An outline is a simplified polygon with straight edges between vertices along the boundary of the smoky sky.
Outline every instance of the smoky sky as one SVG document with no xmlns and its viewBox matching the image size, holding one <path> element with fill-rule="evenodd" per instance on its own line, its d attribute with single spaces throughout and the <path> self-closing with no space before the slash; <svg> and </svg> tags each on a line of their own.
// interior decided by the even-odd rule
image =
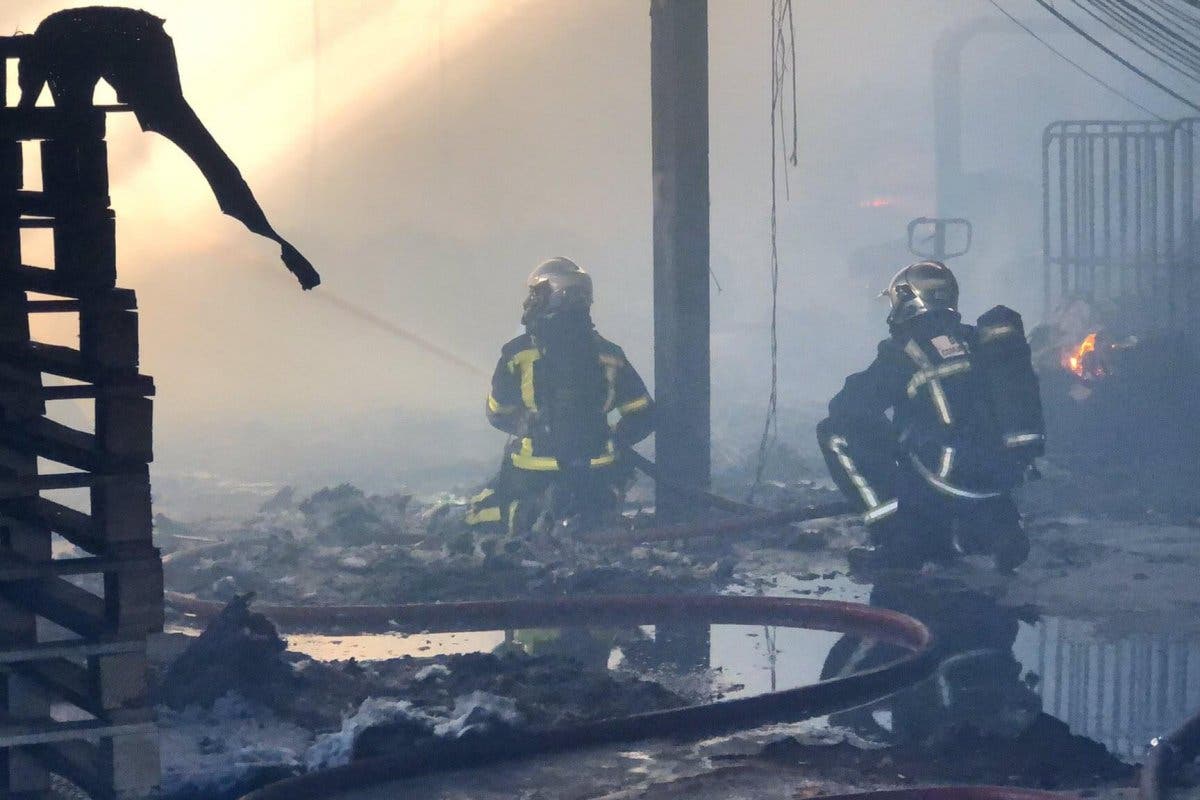
<svg viewBox="0 0 1200 800">
<path fill-rule="evenodd" d="M 165 19 L 178 51 L 185 92 L 259 194 L 272 220 L 321 270 L 325 284 L 304 294 L 276 260 L 276 251 L 222 216 L 183 156 L 124 117 L 110 126 L 121 282 L 140 294 L 144 371 L 156 376 L 159 473 L 200 469 L 265 480 L 372 469 L 377 485 L 414 469 L 494 462 L 503 438 L 482 424 L 483 379 L 312 296 L 326 291 L 415 332 L 490 372 L 502 343 L 517 332 L 524 277 L 537 262 L 554 254 L 571 257 L 595 275 L 597 324 L 652 379 L 649 12 L 646 0 L 534 0 L 463 5 L 451 0 L 226 2 L 162 0 L 144 6 Z M 903 231 L 909 218 L 935 213 L 931 51 L 939 34 L 997 11 L 984 0 L 817 0 L 796 3 L 797 160 L 779 189 L 781 407 L 817 406 L 872 355 L 885 312 L 872 297 L 906 257 Z M 1040 313 L 1040 131 L 1054 119 L 1141 119 L 1145 115 L 1081 75 L 1015 28 L 971 41 L 963 58 L 963 214 L 976 224 L 976 248 L 957 262 L 968 316 L 1005 301 L 1035 320 Z M 765 407 L 768 372 L 770 153 L 770 3 L 765 0 L 710 0 L 710 54 L 713 400 L 719 418 L 756 418 Z M 1007 9 L 1044 27 L 1048 40 L 1166 117 L 1184 116 L 1179 108 L 1050 23 L 1029 0 L 1007 0 Z M 8 0 L 0 6 L 0 29 L 30 31 L 45 13 L 71 4 Z"/>
</svg>

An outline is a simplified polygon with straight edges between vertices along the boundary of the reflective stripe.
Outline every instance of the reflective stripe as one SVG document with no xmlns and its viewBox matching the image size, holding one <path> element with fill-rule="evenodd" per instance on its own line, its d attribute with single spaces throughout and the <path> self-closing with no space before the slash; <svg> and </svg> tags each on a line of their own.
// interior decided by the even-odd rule
<svg viewBox="0 0 1200 800">
<path fill-rule="evenodd" d="M 541 358 L 541 352 L 534 347 L 517 352 L 508 363 L 509 371 L 520 375 L 520 385 L 523 404 L 531 411 L 537 411 L 535 392 L 533 363 Z"/>
<path fill-rule="evenodd" d="M 939 477 L 944 478 L 948 477 L 953 468 L 953 464 L 955 456 L 955 450 L 951 447 L 944 447 L 942 453 L 938 473 Z"/>
<path fill-rule="evenodd" d="M 617 408 L 618 412 L 622 415 L 626 415 L 646 408 L 650 405 L 650 398 L 644 395 L 622 405 Z"/>
<path fill-rule="evenodd" d="M 1022 433 L 1020 434 L 1009 434 L 1004 437 L 1004 442 L 1007 447 L 1014 447 L 1037 442 L 1041 442 L 1045 440 L 1045 435 L 1040 433 Z"/>
<path fill-rule="evenodd" d="M 519 451 L 511 455 L 511 462 L 514 467 L 531 471 L 555 471 L 561 469 L 557 458 L 549 456 L 537 456 L 533 454 L 533 442 L 531 438 L 525 436 L 521 441 L 521 446 Z M 614 444 L 610 440 L 606 446 L 606 454 L 590 459 L 589 466 L 595 468 L 611 465 L 616 461 L 616 454 Z"/>
<path fill-rule="evenodd" d="M 898 510 L 898 500 L 894 499 L 869 510 L 864 514 L 864 522 L 870 524 L 890 516 Z"/>
<path fill-rule="evenodd" d="M 999 325 L 995 326 L 983 327 L 978 329 L 978 337 L 981 342 L 987 342 L 999 337 L 1011 334 L 1016 332 L 1016 327 L 1011 325 Z"/>
<path fill-rule="evenodd" d="M 493 522 L 499 522 L 501 519 L 501 509 L 497 506 L 470 512 L 466 515 L 465 521 L 468 525 L 472 525 Z"/>
<path fill-rule="evenodd" d="M 968 499 L 986 499 L 1000 496 L 999 492 L 980 493 L 954 486 L 948 483 L 930 471 L 915 455 L 910 453 L 910 459 L 920 475 L 936 490 L 950 496 Z"/>
<path fill-rule="evenodd" d="M 829 439 L 828 445 L 835 454 L 839 462 L 866 505 L 870 510 L 880 505 L 879 500 L 873 489 L 859 472 L 856 466 L 845 450 L 848 445 L 847 440 L 841 436 L 834 436 Z"/>
<path fill-rule="evenodd" d="M 490 413 L 495 414 L 506 414 L 511 413 L 517 410 L 517 406 L 500 405 L 490 393 L 487 399 L 487 408 Z"/>
<path fill-rule="evenodd" d="M 470 499 L 471 504 L 478 504 L 495 494 L 494 490 L 490 488 L 486 488 Z"/>
<path fill-rule="evenodd" d="M 972 367 L 969 360 L 962 359 L 944 363 L 936 367 L 918 370 L 909 381 L 906 392 L 910 398 L 914 398 L 922 385 L 937 379 L 948 377 L 969 371 Z"/>
<path fill-rule="evenodd" d="M 509 504 L 508 511 L 508 530 L 510 534 L 515 533 L 515 523 L 517 511 L 519 507 L 519 500 L 514 500 Z M 496 512 L 499 512 L 498 507 Z"/>
<path fill-rule="evenodd" d="M 917 385 L 917 389 L 921 384 L 928 383 L 931 398 L 943 424 L 947 426 L 951 425 L 953 421 L 948 402 L 938 376 L 932 364 L 919 344 L 914 340 L 910 340 L 905 346 L 905 351 L 917 365 L 919 370 L 912 380 L 916 380 L 922 373 L 932 373 Z M 910 381 L 910 397 L 915 397 L 916 390 Z M 943 364 L 942 369 L 947 365 Z"/>
<path fill-rule="evenodd" d="M 609 413 L 616 406 L 616 396 L 617 376 L 624 363 L 619 359 L 609 355 L 602 354 L 598 356 L 604 370 L 607 389 L 605 402 L 603 408 L 605 414 Z"/>
</svg>

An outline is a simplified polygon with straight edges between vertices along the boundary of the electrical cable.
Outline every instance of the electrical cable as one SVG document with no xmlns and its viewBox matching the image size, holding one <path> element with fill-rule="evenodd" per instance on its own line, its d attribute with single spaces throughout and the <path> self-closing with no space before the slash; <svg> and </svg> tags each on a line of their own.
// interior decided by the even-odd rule
<svg viewBox="0 0 1200 800">
<path fill-rule="evenodd" d="M 1189 37 L 1195 36 L 1200 30 L 1200 18 L 1194 16 L 1172 4 L 1169 0 L 1144 0 L 1148 8 L 1156 9 L 1159 16 L 1168 24 L 1174 25 L 1184 36 Z"/>
<path fill-rule="evenodd" d="M 783 132 L 783 117 L 782 102 L 783 82 L 788 70 L 789 56 L 792 67 L 792 105 L 793 121 L 791 162 L 796 163 L 798 128 L 795 84 L 795 53 L 794 20 L 791 0 L 771 0 L 771 157 L 770 161 L 771 177 L 770 237 L 771 247 L 770 268 L 771 284 L 770 343 L 770 389 L 754 478 L 746 496 L 746 503 L 752 503 L 763 478 L 771 447 L 777 435 L 778 405 L 778 301 L 780 273 L 778 251 L 778 153 L 781 146 L 785 152 L 785 163 L 783 167 L 785 190 L 790 197 L 790 189 L 787 185 L 786 138 Z M 792 34 L 785 38 L 784 29 L 785 21 Z M 778 119 L 780 131 L 777 138 L 776 124 Z"/>
<path fill-rule="evenodd" d="M 1190 80 L 1200 83 L 1200 57 L 1180 51 L 1176 45 L 1163 41 L 1161 33 L 1147 29 L 1134 20 L 1113 9 L 1111 5 L 1095 0 L 1091 0 L 1091 6 L 1100 9 L 1109 16 L 1109 20 L 1104 18 L 1078 0 L 1073 0 L 1074 4 L 1111 31 L 1120 36 L 1159 62 Z"/>
<path fill-rule="evenodd" d="M 1061 59 L 1113 94 L 1119 97 L 1149 115 L 1161 121 L 1168 121 L 1164 117 L 1147 108 L 1085 68 L 1056 48 L 1000 5 L 996 0 L 987 0 L 990 4 L 1011 21 Z"/>
<path fill-rule="evenodd" d="M 1055 8 L 1052 3 L 1047 0 L 1034 0 L 1037 4 L 1077 34 L 1146 81 L 1178 101 L 1199 112 L 1200 106 L 1153 77 L 1105 45 Z M 1200 0 L 1188 0 L 1194 4 L 1200 3 Z"/>
</svg>

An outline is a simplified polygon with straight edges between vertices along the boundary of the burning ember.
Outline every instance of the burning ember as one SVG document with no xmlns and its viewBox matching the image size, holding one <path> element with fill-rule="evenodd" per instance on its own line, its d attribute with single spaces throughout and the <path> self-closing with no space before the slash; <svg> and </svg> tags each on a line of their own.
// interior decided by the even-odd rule
<svg viewBox="0 0 1200 800">
<path fill-rule="evenodd" d="M 1103 365 L 1099 363 L 1096 351 L 1097 332 L 1092 332 L 1085 337 L 1075 348 L 1069 349 L 1062 356 L 1062 366 L 1082 379 L 1086 380 L 1105 377 L 1106 371 Z"/>
<path fill-rule="evenodd" d="M 1060 361 L 1062 367 L 1084 381 L 1102 380 L 1113 375 L 1122 351 L 1127 351 L 1139 346 L 1140 342 L 1139 337 L 1131 335 L 1121 341 L 1111 341 L 1102 333 L 1094 332 L 1088 334 L 1076 347 L 1066 349 L 1062 354 Z"/>
</svg>

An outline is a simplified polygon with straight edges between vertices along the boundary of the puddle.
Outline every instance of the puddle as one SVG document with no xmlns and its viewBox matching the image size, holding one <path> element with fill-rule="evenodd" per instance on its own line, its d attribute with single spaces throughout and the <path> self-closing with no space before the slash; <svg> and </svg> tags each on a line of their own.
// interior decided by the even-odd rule
<svg viewBox="0 0 1200 800">
<path fill-rule="evenodd" d="M 1119 757 L 1136 760 L 1145 754 L 1149 741 L 1178 727 L 1200 703 L 1200 641 L 1167 634 L 1140 634 L 1113 640 L 1100 637 L 1088 622 L 1049 617 L 1033 625 L 1022 624 L 1013 649 L 1023 668 L 1041 677 L 1035 689 L 1041 697 L 1044 711 L 1066 722 L 1072 731 L 1101 742 Z"/>
<path fill-rule="evenodd" d="M 505 641 L 505 633 L 500 631 L 429 634 L 382 633 L 338 635 L 298 634 L 284 636 L 289 650 L 305 654 L 316 660 L 326 661 L 354 659 L 361 660 L 385 660 L 409 656 L 419 658 L 479 652 L 489 652 Z M 201 633 L 198 629 L 185 626 L 167 626 L 165 632 L 182 634 L 194 637 Z"/>
<path fill-rule="evenodd" d="M 1115 640 L 1102 638 L 1088 622 L 1049 617 L 1032 624 L 1016 622 L 1015 614 L 973 594 L 952 598 L 885 588 L 881 594 L 839 575 L 817 580 L 774 575 L 750 589 L 731 587 L 730 593 L 821 597 L 879 604 L 912 614 L 927 621 L 950 650 L 992 654 L 975 665 L 958 666 L 950 681 L 962 686 L 942 686 L 930 712 L 941 724 L 958 719 L 988 724 L 988 719 L 1036 707 L 1066 723 L 1073 732 L 1100 742 L 1119 758 L 1138 761 L 1152 739 L 1177 727 L 1200 702 L 1200 640 L 1162 634 L 1137 635 Z M 643 626 L 620 633 L 620 641 L 609 649 L 611 631 L 595 632 L 595 638 L 562 636 L 556 631 L 493 631 L 437 634 L 287 635 L 289 649 L 319 660 L 417 658 L 491 651 L 508 640 L 535 651 L 549 642 L 554 650 L 576 653 L 584 661 L 618 668 L 647 676 L 701 694 L 715 689 L 725 698 L 746 697 L 818 682 L 828 660 L 835 669 L 844 657 L 859 659 L 857 669 L 869 665 L 869 648 L 846 642 L 840 655 L 830 655 L 842 637 L 835 633 L 791 628 L 737 625 L 678 624 L 670 626 Z M 873 715 L 885 730 L 892 728 L 892 711 L 885 703 Z M 197 630 L 177 626 L 171 631 L 196 636 Z"/>
</svg>

